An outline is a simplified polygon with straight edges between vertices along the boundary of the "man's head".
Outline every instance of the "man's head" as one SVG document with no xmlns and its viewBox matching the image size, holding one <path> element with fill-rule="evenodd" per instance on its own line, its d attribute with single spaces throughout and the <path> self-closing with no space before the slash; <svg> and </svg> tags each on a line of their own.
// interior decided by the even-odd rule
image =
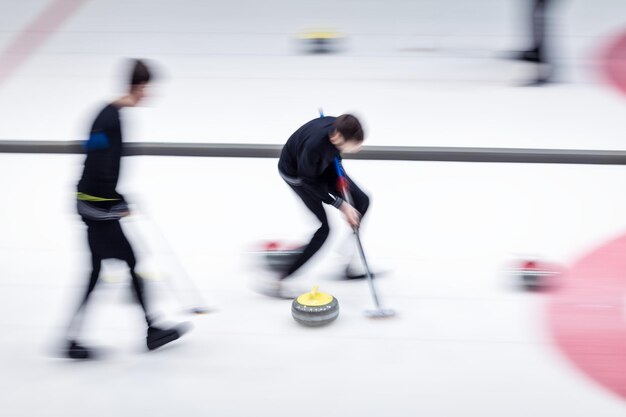
<svg viewBox="0 0 626 417">
<path fill-rule="evenodd" d="M 137 105 L 147 95 L 146 88 L 150 81 L 152 76 L 151 72 L 144 61 L 137 59 L 133 59 L 131 62 L 131 76 L 129 82 L 129 95 Z"/>
<path fill-rule="evenodd" d="M 354 153 L 359 151 L 362 145 L 364 138 L 364 133 L 361 124 L 357 118 L 350 114 L 345 114 L 337 117 L 333 125 L 335 131 L 330 136 L 330 140 L 342 153 Z"/>
</svg>

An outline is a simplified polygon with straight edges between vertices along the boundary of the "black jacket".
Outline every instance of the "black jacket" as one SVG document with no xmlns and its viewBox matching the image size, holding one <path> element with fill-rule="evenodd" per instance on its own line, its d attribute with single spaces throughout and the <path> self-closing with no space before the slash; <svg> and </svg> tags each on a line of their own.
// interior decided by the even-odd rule
<svg viewBox="0 0 626 417">
<path fill-rule="evenodd" d="M 91 128 L 89 138 L 85 143 L 86 156 L 82 175 L 77 187 L 79 204 L 79 212 L 85 217 L 101 220 L 106 220 L 112 218 L 119 218 L 119 212 L 127 211 L 127 206 L 122 195 L 118 193 L 116 189 L 119 177 L 122 152 L 122 136 L 119 109 L 112 104 L 108 104 L 101 111 L 96 118 Z"/>
<path fill-rule="evenodd" d="M 330 141 L 329 137 L 335 129 L 333 125 L 336 117 L 321 117 L 313 120 L 300 127 L 288 140 L 282 149 L 278 165 L 281 176 L 291 185 L 307 188 L 310 192 L 324 203 L 339 207 L 343 201 L 340 197 L 329 191 L 336 190 L 337 173 L 334 160 L 340 160 L 340 152 Z"/>
</svg>

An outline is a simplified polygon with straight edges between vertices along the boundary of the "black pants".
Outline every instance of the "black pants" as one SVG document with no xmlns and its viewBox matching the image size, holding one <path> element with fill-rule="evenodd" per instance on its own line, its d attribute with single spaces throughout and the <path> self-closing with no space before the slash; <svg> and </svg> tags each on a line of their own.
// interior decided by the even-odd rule
<svg viewBox="0 0 626 417">
<path fill-rule="evenodd" d="M 287 278 L 294 273 L 308 261 L 323 245 L 329 234 L 330 230 L 326 213 L 322 203 L 319 198 L 314 196 L 302 186 L 296 186 L 288 184 L 300 198 L 306 206 L 317 218 L 322 223 L 312 237 L 308 245 L 304 248 L 302 253 L 284 275 L 281 279 Z M 363 217 L 366 213 L 370 203 L 369 197 L 348 177 L 350 191 L 355 208 Z M 336 179 L 329 181 L 329 192 L 336 196 L 342 196 L 336 185 Z"/>
<path fill-rule="evenodd" d="M 119 220 L 96 221 L 82 218 L 87 227 L 87 234 L 91 257 L 92 269 L 86 291 L 81 298 L 75 315 L 70 324 L 70 332 L 78 332 L 84 311 L 90 297 L 97 284 L 101 268 L 102 261 L 105 259 L 119 259 L 125 261 L 129 267 L 132 280 L 132 284 L 137 300 L 143 309 L 148 326 L 152 325 L 148 311 L 145 292 L 142 278 L 135 272 L 136 260 L 134 253 L 131 246 L 123 232 Z"/>
<path fill-rule="evenodd" d="M 533 41 L 530 50 L 536 53 L 539 63 L 546 63 L 546 50 L 545 46 L 549 12 L 549 8 L 554 1 L 555 0 L 533 0 L 533 4 L 531 12 L 531 28 Z"/>
</svg>

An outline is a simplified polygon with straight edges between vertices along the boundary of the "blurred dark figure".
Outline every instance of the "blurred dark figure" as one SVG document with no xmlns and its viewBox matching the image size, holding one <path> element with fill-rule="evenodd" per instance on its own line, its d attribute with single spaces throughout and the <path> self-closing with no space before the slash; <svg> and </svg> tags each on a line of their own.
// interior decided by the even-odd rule
<svg viewBox="0 0 626 417">
<path fill-rule="evenodd" d="M 550 10 L 556 0 L 532 0 L 532 7 L 530 15 L 530 25 L 532 36 L 532 41 L 529 48 L 516 54 L 516 59 L 536 64 L 536 76 L 527 84 L 532 85 L 542 85 L 552 80 L 554 68 L 547 55 L 546 40 L 548 32 Z"/>
<path fill-rule="evenodd" d="M 76 359 L 87 359 L 93 357 L 93 350 L 81 345 L 77 340 L 87 303 L 98 281 L 102 260 L 111 258 L 123 260 L 128 265 L 136 298 L 143 309 L 147 326 L 147 345 L 150 350 L 155 349 L 180 337 L 184 328 L 161 329 L 154 326 L 154 319 L 150 313 L 142 278 L 135 272 L 136 260 L 133 250 L 121 228 L 120 219 L 129 215 L 129 208 L 123 196 L 116 191 L 119 175 L 123 144 L 120 117 L 120 110 L 126 107 L 134 107 L 142 101 L 151 78 L 151 73 L 146 64 L 139 60 L 133 60 L 128 94 L 105 106 L 100 112 L 93 123 L 86 146 L 86 156 L 83 173 L 77 188 L 77 210 L 87 227 L 87 236 L 91 255 L 92 271 L 89 277 L 88 286 L 70 323 L 66 356 Z"/>
<path fill-rule="evenodd" d="M 354 200 L 354 207 L 341 197 L 341 192 L 338 188 L 339 170 L 341 166 L 341 153 L 354 153 L 360 150 L 365 137 L 359 120 L 352 115 L 346 114 L 338 117 L 323 117 L 312 120 L 302 126 L 288 139 L 281 152 L 278 165 L 279 174 L 301 200 L 310 212 L 316 217 L 320 224 L 310 241 L 292 261 L 291 265 L 273 281 L 269 283 L 264 291 L 267 295 L 283 298 L 294 298 L 284 286 L 284 280 L 290 277 L 316 254 L 328 237 L 330 230 L 324 204 L 330 205 L 341 211 L 350 227 L 357 229 L 369 206 L 369 197 L 348 177 L 350 191 Z M 348 264 L 344 278 L 349 279 L 365 278 L 365 273 Z"/>
</svg>

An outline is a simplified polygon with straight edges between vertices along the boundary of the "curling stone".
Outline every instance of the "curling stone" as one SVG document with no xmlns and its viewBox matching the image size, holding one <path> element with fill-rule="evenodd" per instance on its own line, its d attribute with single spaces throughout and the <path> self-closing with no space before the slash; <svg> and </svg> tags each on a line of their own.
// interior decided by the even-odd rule
<svg viewBox="0 0 626 417">
<path fill-rule="evenodd" d="M 554 280 L 559 273 L 557 267 L 535 260 L 523 260 L 513 269 L 517 283 L 522 288 L 529 291 L 543 291 L 551 288 L 554 284 Z"/>
<path fill-rule="evenodd" d="M 300 324 L 311 327 L 319 327 L 330 323 L 338 317 L 339 311 L 339 305 L 337 299 L 329 294 L 317 291 L 319 287 L 315 286 L 312 291 L 301 295 L 292 302 L 292 316 Z"/>
<path fill-rule="evenodd" d="M 329 30 L 310 30 L 308 31 L 304 31 L 299 34 L 297 38 L 301 48 L 305 53 L 315 53 L 320 54 L 338 52 L 343 36 L 337 32 Z"/>
<path fill-rule="evenodd" d="M 297 258 L 302 252 L 302 247 L 295 245 L 285 245 L 279 242 L 272 241 L 265 244 L 262 250 L 267 267 L 271 270 L 277 272 L 286 272 L 294 263 Z"/>
</svg>

